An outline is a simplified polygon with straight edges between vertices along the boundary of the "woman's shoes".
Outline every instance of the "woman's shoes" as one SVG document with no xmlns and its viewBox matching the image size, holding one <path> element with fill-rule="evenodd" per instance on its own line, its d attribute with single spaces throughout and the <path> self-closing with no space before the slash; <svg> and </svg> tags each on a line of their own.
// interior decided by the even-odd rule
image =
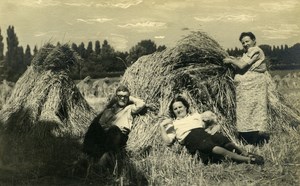
<svg viewBox="0 0 300 186">
<path fill-rule="evenodd" d="M 252 164 L 263 165 L 264 163 L 264 158 L 261 156 L 251 153 L 249 153 L 250 160 L 250 164 Z"/>
</svg>

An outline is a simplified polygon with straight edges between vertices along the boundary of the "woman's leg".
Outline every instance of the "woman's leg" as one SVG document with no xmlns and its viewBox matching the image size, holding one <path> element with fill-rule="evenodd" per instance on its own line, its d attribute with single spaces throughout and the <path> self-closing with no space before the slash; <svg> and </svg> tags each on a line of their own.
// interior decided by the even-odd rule
<svg viewBox="0 0 300 186">
<path fill-rule="evenodd" d="M 241 155 L 246 156 L 250 155 L 249 154 L 247 151 L 239 147 L 235 144 L 232 142 L 230 142 L 226 144 L 225 143 L 224 148 L 232 152 L 234 152 Z"/>
<path fill-rule="evenodd" d="M 237 154 L 230 151 L 224 148 L 219 146 L 215 146 L 212 150 L 212 154 L 213 153 L 227 157 L 237 162 L 242 162 L 254 164 L 263 165 L 264 163 L 264 158 L 261 156 L 253 154 L 250 154 L 250 156 L 246 156 Z"/>
<path fill-rule="evenodd" d="M 219 146 L 224 148 L 232 152 L 246 156 L 248 155 L 248 152 L 243 149 L 242 149 L 234 144 L 229 138 L 221 133 L 217 133 L 211 136 L 211 137 L 213 141 L 216 144 L 212 147 L 217 146 Z"/>
<path fill-rule="evenodd" d="M 238 154 L 230 151 L 224 148 L 219 146 L 215 146 L 212 150 L 213 153 L 224 156 L 225 157 L 227 157 L 233 160 L 240 162 L 249 162 L 251 161 L 250 157 L 245 156 L 241 155 Z"/>
</svg>

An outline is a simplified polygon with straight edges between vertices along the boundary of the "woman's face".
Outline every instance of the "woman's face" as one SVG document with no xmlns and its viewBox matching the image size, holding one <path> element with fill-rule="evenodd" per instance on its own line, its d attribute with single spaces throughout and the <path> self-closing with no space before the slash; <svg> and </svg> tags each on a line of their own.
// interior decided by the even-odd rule
<svg viewBox="0 0 300 186">
<path fill-rule="evenodd" d="M 173 107 L 173 111 L 177 119 L 179 119 L 185 117 L 187 114 L 187 109 L 181 101 L 176 101 L 178 102 L 174 102 L 172 106 Z"/>
<path fill-rule="evenodd" d="M 253 41 L 249 36 L 244 36 L 241 40 L 242 45 L 245 50 L 245 51 L 249 51 L 247 50 L 251 47 L 254 47 L 256 43 L 254 39 Z"/>
</svg>

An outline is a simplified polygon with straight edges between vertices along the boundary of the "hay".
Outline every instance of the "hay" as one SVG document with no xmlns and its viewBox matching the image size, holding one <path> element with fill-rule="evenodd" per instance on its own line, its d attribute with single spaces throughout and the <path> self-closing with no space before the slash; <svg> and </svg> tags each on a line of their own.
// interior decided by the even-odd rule
<svg viewBox="0 0 300 186">
<path fill-rule="evenodd" d="M 92 95 L 92 87 L 93 83 L 91 77 L 89 76 L 87 76 L 76 85 L 81 93 L 84 97 L 88 97 L 88 96 Z"/>
<path fill-rule="evenodd" d="M 232 109 L 223 109 L 232 105 L 234 101 L 231 96 L 224 96 L 227 95 L 234 95 L 234 87 L 231 72 L 222 62 L 223 58 L 227 56 L 226 52 L 212 39 L 202 32 L 195 32 L 179 41 L 177 46 L 171 49 L 150 55 L 142 57 L 127 70 L 124 75 L 121 83 L 127 85 L 134 94 L 144 99 L 148 102 L 158 103 L 160 97 L 172 98 L 173 94 L 181 93 L 185 90 L 194 97 L 197 105 L 203 105 L 196 108 L 211 109 L 220 112 L 226 115 L 231 115 L 235 111 Z"/>
<path fill-rule="evenodd" d="M 208 110 L 215 112 L 219 117 L 219 121 L 223 127 L 223 131 L 233 140 L 235 140 L 235 98 L 235 88 L 233 80 L 233 72 L 228 66 L 223 64 L 223 59 L 229 55 L 222 49 L 218 43 L 203 32 L 192 32 L 191 34 L 181 39 L 174 48 L 169 49 L 139 58 L 131 67 L 126 70 L 121 83 L 127 85 L 133 94 L 143 99 L 148 103 L 154 103 L 159 108 L 159 113 L 149 113 L 144 116 L 137 117 L 135 122 L 136 128 L 131 132 L 128 144 L 128 148 L 134 151 L 149 145 L 156 146 L 162 144 L 157 125 L 158 116 L 168 115 L 168 106 L 172 98 L 176 95 L 180 94 L 187 98 L 191 104 L 191 110 L 202 112 Z M 284 105 L 283 102 L 278 102 L 274 101 L 278 96 L 272 88 L 268 93 L 273 95 L 273 99 L 269 101 L 269 108 L 273 118 L 277 117 L 276 122 L 286 122 L 291 120 L 291 110 L 287 112 L 281 112 L 280 108 Z M 268 82 L 270 87 L 275 87 L 271 80 Z"/>
<path fill-rule="evenodd" d="M 93 111 L 82 96 L 73 81 L 68 75 L 67 71 L 68 67 L 76 62 L 76 56 L 71 56 L 72 52 L 67 45 L 64 45 L 49 49 L 49 44 L 44 47 L 46 48 L 42 48 L 33 61 L 39 61 L 39 63 L 33 63 L 18 81 L 15 86 L 10 99 L 9 99 L 1 112 L 0 120 L 3 124 L 3 127 L 7 129 L 10 128 L 13 130 L 19 126 L 35 125 L 39 122 L 47 121 L 55 122 L 57 125 L 53 131 L 56 135 L 62 135 L 65 133 L 71 134 L 77 136 L 84 134 L 86 128 L 94 115 Z M 28 112 L 29 123 L 25 123 L 21 117 L 19 122 L 11 122 L 13 114 L 21 112 L 22 110 Z M 42 67 L 42 71 L 35 70 L 35 67 Z M 36 58 L 40 58 L 44 59 L 44 63 L 40 63 L 41 59 Z M 16 120 L 17 118 L 12 119 Z"/>
<path fill-rule="evenodd" d="M 68 45 L 54 46 L 47 43 L 38 53 L 33 60 L 32 64 L 17 82 L 14 88 L 11 96 L 0 112 L 0 130 L 3 143 L 14 142 L 19 140 L 19 145 L 27 146 L 21 149 L 26 152 L 30 150 L 34 151 L 40 148 L 45 152 L 50 153 L 48 159 L 53 152 L 46 151 L 55 146 L 62 146 L 57 143 L 68 144 L 63 142 L 67 138 L 74 141 L 70 142 L 69 145 L 80 141 L 87 129 L 90 123 L 95 116 L 94 110 L 89 106 L 68 74 L 68 70 L 71 65 L 75 64 L 78 59 L 77 55 L 72 51 Z M 20 153 L 16 146 L 13 151 L 7 153 L 8 149 L 2 149 L 2 157 L 14 153 L 16 154 Z M 45 142 L 42 147 L 37 141 Z M 69 148 L 68 145 L 61 148 Z M 24 144 L 25 141 L 29 143 Z"/>
<path fill-rule="evenodd" d="M 6 80 L 2 80 L 4 81 L 0 84 L 0 109 L 1 111 L 2 107 L 6 102 L 9 98 L 11 94 L 14 84 L 13 82 L 7 82 Z"/>
</svg>

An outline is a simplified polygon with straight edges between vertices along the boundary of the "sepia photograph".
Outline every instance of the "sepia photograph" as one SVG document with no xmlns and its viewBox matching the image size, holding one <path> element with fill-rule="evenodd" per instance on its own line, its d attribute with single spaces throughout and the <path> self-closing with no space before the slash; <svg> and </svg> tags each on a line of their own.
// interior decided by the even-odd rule
<svg viewBox="0 0 300 186">
<path fill-rule="evenodd" d="M 0 7 L 0 185 L 10 186 L 59 185 L 65 186 L 104 185 L 179 185 L 197 185 L 201 186 L 222 185 L 300 185 L 300 18 L 300 1 L 294 0 L 73 0 L 1 0 Z"/>
</svg>

